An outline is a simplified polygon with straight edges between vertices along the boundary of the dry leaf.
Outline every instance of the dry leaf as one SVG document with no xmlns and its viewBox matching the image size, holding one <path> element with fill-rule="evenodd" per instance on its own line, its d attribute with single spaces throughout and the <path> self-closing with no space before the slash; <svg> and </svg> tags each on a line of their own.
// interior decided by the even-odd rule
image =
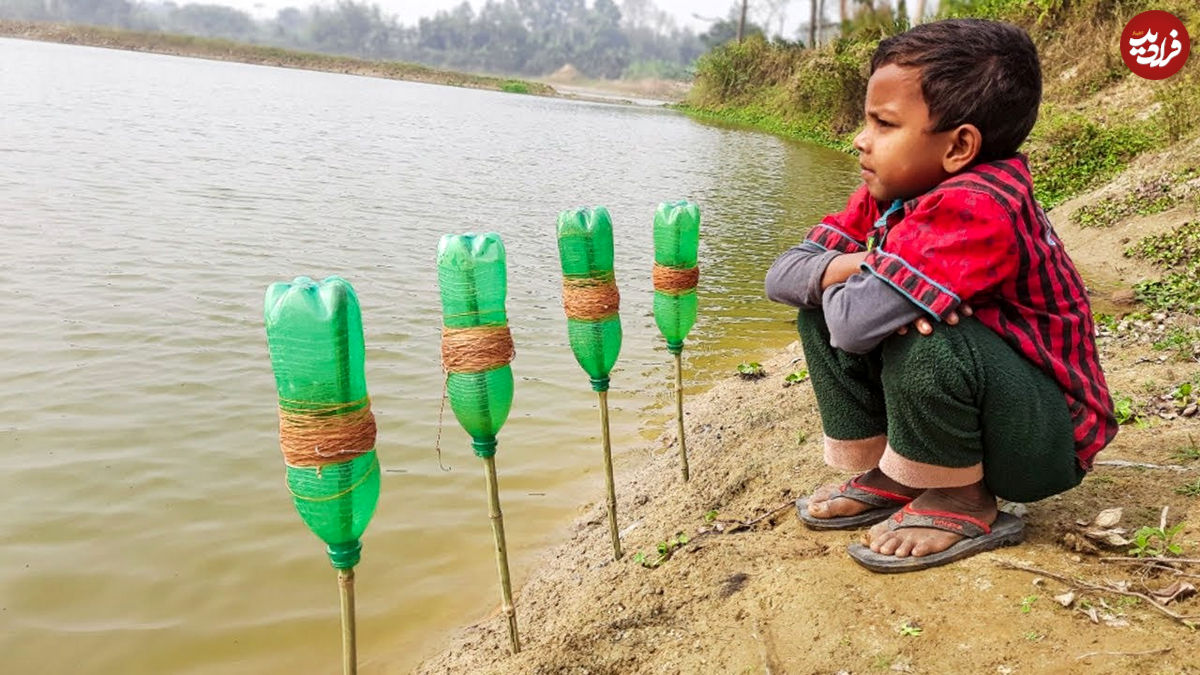
<svg viewBox="0 0 1200 675">
<path fill-rule="evenodd" d="M 1197 590 L 1195 586 L 1188 582 L 1176 581 L 1165 588 L 1150 592 L 1152 596 L 1158 599 L 1165 605 L 1173 601 L 1183 599 L 1195 594 Z"/>
<path fill-rule="evenodd" d="M 1105 529 L 1114 527 L 1121 519 L 1124 510 L 1120 507 L 1103 510 L 1096 517 L 1094 521 L 1094 526 L 1098 528 L 1103 528 Z"/>
<path fill-rule="evenodd" d="M 1123 618 L 1109 614 L 1103 615 L 1104 623 L 1109 626 L 1119 628 L 1128 626 L 1129 622 Z"/>
<path fill-rule="evenodd" d="M 1056 596 L 1053 599 L 1064 607 L 1070 607 L 1073 603 L 1075 599 L 1075 595 L 1074 591 L 1069 591 L 1069 592 Z"/>
</svg>

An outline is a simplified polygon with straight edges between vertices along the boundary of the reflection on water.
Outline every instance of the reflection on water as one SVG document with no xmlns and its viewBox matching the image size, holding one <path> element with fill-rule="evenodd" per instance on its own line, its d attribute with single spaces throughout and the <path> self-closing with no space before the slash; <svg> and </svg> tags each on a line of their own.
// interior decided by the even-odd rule
<svg viewBox="0 0 1200 675">
<path fill-rule="evenodd" d="M 857 179 L 851 158 L 761 134 L 702 125 L 667 111 L 572 102 L 353 77 L 0 39 L 0 222 L 7 242 L 0 249 L 0 312 L 9 319 L 0 335 L 0 489 L 8 509 L 0 537 L 0 648 L 7 672 L 170 673 L 332 672 L 339 661 L 336 576 L 290 506 L 276 440 L 275 393 L 262 327 L 261 302 L 269 282 L 339 273 L 353 282 L 363 303 L 368 378 L 378 422 L 384 489 L 358 571 L 359 648 L 364 672 L 403 670 L 432 649 L 447 629 L 491 609 L 497 594 L 481 467 L 448 413 L 441 446 L 452 472 L 441 472 L 433 452 L 442 387 L 438 358 L 440 319 L 434 260 L 437 239 L 445 232 L 496 230 L 505 235 L 510 267 L 509 315 L 517 348 L 515 401 L 497 459 L 514 575 L 519 583 L 537 554 L 585 501 L 602 499 L 595 398 L 569 350 L 560 299 L 554 219 L 561 208 L 604 203 L 613 216 L 625 338 L 610 397 L 618 476 L 642 459 L 628 449 L 662 428 L 672 368 L 650 312 L 651 217 L 657 201 L 689 197 L 703 205 L 700 319 L 685 350 L 690 392 L 792 340 L 791 311 L 764 301 L 760 282 L 775 253 L 794 243 L 819 214 L 838 208 Z"/>
</svg>

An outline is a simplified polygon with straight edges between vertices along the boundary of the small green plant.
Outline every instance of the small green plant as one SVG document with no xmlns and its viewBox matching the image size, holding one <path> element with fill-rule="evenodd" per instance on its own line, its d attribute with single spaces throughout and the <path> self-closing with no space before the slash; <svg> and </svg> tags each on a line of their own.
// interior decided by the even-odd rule
<svg viewBox="0 0 1200 675">
<path fill-rule="evenodd" d="M 757 379 L 765 376 L 765 370 L 761 364 L 757 362 L 743 362 L 737 365 L 736 369 L 739 375 L 744 379 Z"/>
<path fill-rule="evenodd" d="M 809 371 L 806 369 L 799 369 L 801 370 L 794 371 L 785 376 L 784 380 L 785 386 L 802 382 L 808 379 L 809 375 Z"/>
<path fill-rule="evenodd" d="M 1040 597 L 1036 595 L 1030 595 L 1022 598 L 1020 609 L 1021 613 L 1028 614 L 1031 612 L 1034 604 Z"/>
<path fill-rule="evenodd" d="M 1092 316 L 1096 325 L 1115 332 L 1117 329 L 1119 322 L 1118 318 L 1114 315 L 1105 313 L 1096 313 Z"/>
<path fill-rule="evenodd" d="M 714 509 L 706 512 L 703 516 L 704 521 L 707 523 L 711 523 L 717 519 L 718 515 L 718 510 Z"/>
<path fill-rule="evenodd" d="M 1178 405 L 1185 406 L 1194 401 L 1192 397 L 1193 391 L 1193 385 L 1189 382 L 1180 385 L 1174 390 L 1172 391 L 1171 396 Z"/>
<path fill-rule="evenodd" d="M 1133 400 L 1130 396 L 1124 395 L 1119 395 L 1114 398 L 1114 407 L 1116 420 L 1120 426 L 1138 420 L 1139 416 L 1133 408 Z"/>
<path fill-rule="evenodd" d="M 797 443 L 800 445 L 804 444 L 808 439 L 808 434 L 805 430 L 800 430 L 797 435 Z"/>
<path fill-rule="evenodd" d="M 1200 479 L 1196 479 L 1194 482 L 1188 483 L 1176 488 L 1175 492 L 1181 495 L 1195 497 L 1200 496 Z"/>
<path fill-rule="evenodd" d="M 656 545 L 656 557 L 650 557 L 640 551 L 636 552 L 632 558 L 633 562 L 647 568 L 656 568 L 669 560 L 678 548 L 688 543 L 689 539 L 685 533 L 678 532 L 673 536 L 664 541 L 659 541 Z"/>
<path fill-rule="evenodd" d="M 1182 545 L 1175 541 L 1175 537 L 1180 533 L 1185 525 L 1184 521 L 1165 529 L 1146 526 L 1136 531 L 1134 535 L 1133 546 L 1129 551 L 1129 555 L 1140 558 L 1151 557 L 1161 557 L 1168 554 L 1178 555 L 1182 553 Z"/>
<path fill-rule="evenodd" d="M 923 633 L 923 628 L 915 622 L 905 622 L 899 626 L 897 630 L 901 636 L 908 637 L 920 637 Z"/>
<path fill-rule="evenodd" d="M 1045 638 L 1045 634 L 1041 634 L 1036 631 L 1030 631 L 1025 633 L 1024 637 L 1027 641 L 1034 642 L 1039 642 Z"/>
</svg>

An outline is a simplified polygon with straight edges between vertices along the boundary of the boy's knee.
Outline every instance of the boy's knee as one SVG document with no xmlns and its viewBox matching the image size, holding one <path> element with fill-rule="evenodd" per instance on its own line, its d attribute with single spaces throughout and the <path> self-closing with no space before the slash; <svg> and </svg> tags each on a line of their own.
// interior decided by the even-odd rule
<svg viewBox="0 0 1200 675">
<path fill-rule="evenodd" d="M 936 324 L 931 335 L 922 335 L 915 330 L 909 330 L 905 335 L 895 334 L 882 343 L 883 379 L 886 387 L 893 393 L 929 393 L 933 390 L 965 396 L 973 396 L 979 380 L 975 352 L 971 345 L 976 329 L 965 320 L 958 325 Z M 980 324 L 978 328 L 988 329 Z"/>
</svg>

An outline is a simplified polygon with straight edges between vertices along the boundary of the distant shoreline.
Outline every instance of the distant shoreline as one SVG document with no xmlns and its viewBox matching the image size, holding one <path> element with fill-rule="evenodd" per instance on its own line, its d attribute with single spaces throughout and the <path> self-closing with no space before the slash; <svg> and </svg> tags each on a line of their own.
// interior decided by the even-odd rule
<svg viewBox="0 0 1200 675">
<path fill-rule="evenodd" d="M 298 51 L 276 47 L 238 43 L 227 40 L 161 33 L 134 31 L 82 25 L 5 20 L 0 20 L 0 37 L 79 45 L 279 67 L 319 71 L 542 96 L 560 96 L 550 85 L 534 81 L 478 75 L 438 69 L 416 64 L 392 61 L 374 61 L 349 57 Z"/>
</svg>

